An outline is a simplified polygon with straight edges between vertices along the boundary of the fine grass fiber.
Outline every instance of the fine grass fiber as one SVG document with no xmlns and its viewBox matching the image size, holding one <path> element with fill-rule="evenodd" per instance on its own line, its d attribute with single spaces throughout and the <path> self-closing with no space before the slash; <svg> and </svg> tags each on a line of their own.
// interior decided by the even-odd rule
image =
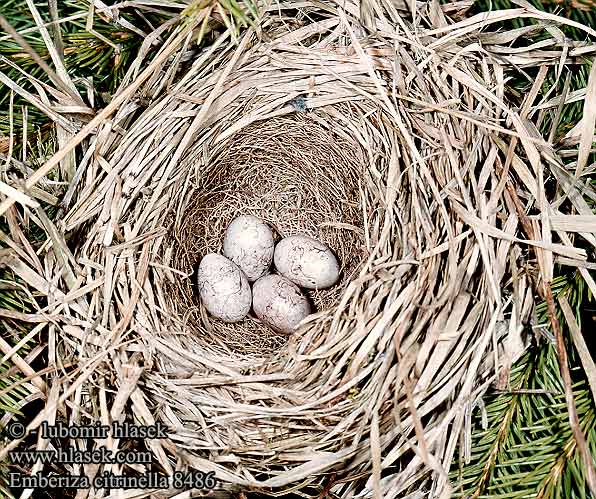
<svg viewBox="0 0 596 499">
<path fill-rule="evenodd" d="M 322 497 L 448 497 L 456 486 L 446 475 L 455 454 L 469 461 L 471 416 L 491 383 L 506 388 L 509 368 L 525 349 L 525 328 L 532 325 L 535 294 L 551 282 L 555 261 L 585 269 L 587 254 L 578 243 L 595 245 L 594 226 L 574 172 L 566 167 L 551 136 L 538 131 L 547 112 L 555 127 L 567 95 L 536 99 L 548 73 L 568 71 L 578 56 L 595 51 L 587 41 L 562 46 L 554 25 L 570 21 L 525 7 L 464 18 L 465 5 L 417 2 L 399 13 L 393 3 L 310 1 L 260 5 L 261 18 L 231 43 L 229 30 L 218 35 L 211 46 L 199 51 L 192 41 L 207 14 L 160 32 L 164 46 L 144 70 L 136 63 L 125 79 L 123 90 L 28 181 L 34 183 L 77 148 L 76 166 L 56 225 L 35 208 L 35 220 L 48 232 L 48 243 L 38 253 L 19 248 L 5 264 L 47 303 L 35 318 L 48 321 L 49 362 L 66 376 L 50 378 L 46 408 L 29 425 L 28 431 L 55 417 L 76 425 L 125 420 L 149 426 L 159 421 L 168 427 L 168 438 L 146 442 L 155 462 L 118 469 L 126 474 L 192 469 L 215 473 L 223 497 L 249 492 L 274 495 L 292 492 Z M 276 335 L 251 318 L 240 324 L 223 324 L 206 315 L 194 291 L 193 268 L 205 252 L 220 251 L 225 226 L 241 212 L 261 216 L 280 236 L 303 232 L 322 239 L 335 251 L 342 266 L 341 283 L 328 290 L 309 294 L 317 309 L 290 338 Z M 506 82 L 519 75 L 534 75 L 526 96 L 514 102 Z M 586 167 L 587 126 L 567 138 L 582 151 L 580 169 Z M 509 32 L 499 29 L 500 23 L 520 17 L 533 18 L 533 26 Z M 0 213 L 31 202 L 26 191 L 0 202 Z M 110 438 L 104 443 L 113 451 L 131 444 Z M 91 476 L 114 468 L 102 464 L 84 470 Z M 125 491 L 120 497 L 148 497 L 152 491 Z M 0 451 L 0 459 L 21 442 L 17 438 Z M 595 79 L 585 99 L 594 101 Z M 81 490 L 78 499 L 95 493 Z"/>
<path fill-rule="evenodd" d="M 238 132 L 213 150 L 208 164 L 204 166 L 199 156 L 189 184 L 195 188 L 187 194 L 188 203 L 178 210 L 169 232 L 173 267 L 191 275 L 204 254 L 222 251 L 223 237 L 227 226 L 237 215 L 250 214 L 261 218 L 273 228 L 275 240 L 294 234 L 306 234 L 324 242 L 333 249 L 341 265 L 341 281 L 329 289 L 306 292 L 316 311 L 327 311 L 335 307 L 366 253 L 360 197 L 369 181 L 366 176 L 364 150 L 347 136 L 339 126 L 314 114 L 294 113 L 286 116 L 275 117 L 253 124 Z M 175 279 L 170 283 L 172 300 L 171 309 L 176 316 L 188 316 L 187 325 L 197 338 L 238 354 L 252 354 L 262 357 L 277 351 L 289 338 L 285 335 L 276 333 L 253 316 L 239 323 L 230 324 L 211 320 L 200 305 L 194 275 L 189 279 Z"/>
</svg>

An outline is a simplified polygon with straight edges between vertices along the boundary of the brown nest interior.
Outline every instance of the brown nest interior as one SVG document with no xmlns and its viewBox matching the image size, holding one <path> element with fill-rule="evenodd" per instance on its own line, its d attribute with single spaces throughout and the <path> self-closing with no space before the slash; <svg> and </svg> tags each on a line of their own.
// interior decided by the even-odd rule
<svg viewBox="0 0 596 499">
<path fill-rule="evenodd" d="M 264 357 L 273 353 L 285 344 L 289 337 L 275 332 L 258 320 L 252 312 L 243 322 L 229 324 L 210 317 L 201 305 L 195 285 L 195 269 L 203 255 L 213 252 L 221 253 L 224 233 L 229 223 L 240 214 L 252 214 L 265 220 L 273 229 L 276 239 L 295 234 L 306 234 L 325 242 L 337 256 L 341 266 L 341 281 L 330 289 L 306 292 L 317 313 L 334 307 L 365 256 L 364 215 L 361 199 L 365 168 L 365 153 L 355 142 L 319 116 L 306 113 L 274 118 L 252 124 L 234 135 L 224 144 L 214 149 L 206 167 L 198 170 L 190 201 L 179 215 L 178 223 L 172 223 L 168 234 L 172 249 L 172 266 L 191 276 L 171 283 L 169 291 L 179 315 L 182 311 L 188 331 L 227 353 Z"/>
</svg>

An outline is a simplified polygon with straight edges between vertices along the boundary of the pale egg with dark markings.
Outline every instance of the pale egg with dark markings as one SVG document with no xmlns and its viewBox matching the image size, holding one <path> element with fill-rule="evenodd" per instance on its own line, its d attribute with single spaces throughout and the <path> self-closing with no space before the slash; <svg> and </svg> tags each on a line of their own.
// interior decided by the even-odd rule
<svg viewBox="0 0 596 499">
<path fill-rule="evenodd" d="M 299 286 L 309 289 L 323 289 L 331 286 L 338 281 L 340 272 L 338 261 L 328 246 L 314 238 L 304 235 L 294 235 L 282 239 L 275 248 L 274 257 L 275 267 L 280 274 Z"/>
<path fill-rule="evenodd" d="M 225 232 L 223 246 L 223 253 L 244 271 L 249 281 L 253 282 L 268 272 L 273 259 L 274 249 L 274 242 L 272 230 L 260 218 L 250 215 L 242 215 L 232 221 Z"/>
<path fill-rule="evenodd" d="M 282 276 L 275 274 L 271 274 L 260 278 L 253 284 L 253 310 L 258 318 L 277 332 L 289 334 L 293 333 L 299 323 L 311 313 L 311 307 L 306 297 L 296 285 Z"/>
<path fill-rule="evenodd" d="M 214 317 L 227 322 L 238 322 L 245 318 L 251 309 L 252 295 L 249 282 L 245 274 L 237 265 L 227 258 L 221 255 L 213 253 L 204 256 L 199 265 L 197 272 L 197 283 L 201 300 L 207 311 Z"/>
</svg>

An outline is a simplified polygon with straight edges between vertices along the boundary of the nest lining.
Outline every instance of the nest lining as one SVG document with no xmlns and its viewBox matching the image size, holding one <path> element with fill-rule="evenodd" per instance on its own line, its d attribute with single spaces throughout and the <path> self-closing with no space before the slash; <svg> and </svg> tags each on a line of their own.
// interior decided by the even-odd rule
<svg viewBox="0 0 596 499">
<path fill-rule="evenodd" d="M 234 135 L 220 148 L 220 152 L 211 156 L 209 164 L 197 171 L 190 202 L 171 224 L 172 266 L 192 277 L 170 283 L 168 295 L 173 297 L 172 310 L 188 318 L 187 325 L 193 333 L 221 347 L 223 352 L 232 351 L 237 354 L 265 357 L 279 349 L 289 337 L 275 332 L 252 315 L 243 322 L 230 324 L 210 318 L 199 305 L 193 271 L 201 257 L 212 252 L 221 252 L 225 228 L 237 215 L 250 214 L 263 218 L 273 229 L 276 240 L 294 234 L 307 234 L 324 242 L 334 251 L 341 265 L 341 281 L 329 289 L 305 292 L 318 313 L 335 306 L 366 254 L 360 188 L 365 183 L 365 155 L 359 145 L 333 132 L 333 123 L 307 114 L 295 114 L 253 124 Z"/>
</svg>

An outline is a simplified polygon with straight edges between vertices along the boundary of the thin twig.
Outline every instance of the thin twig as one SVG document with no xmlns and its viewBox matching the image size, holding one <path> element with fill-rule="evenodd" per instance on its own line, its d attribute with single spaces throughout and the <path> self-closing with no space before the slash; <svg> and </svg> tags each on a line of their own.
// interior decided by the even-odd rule
<svg viewBox="0 0 596 499">
<path fill-rule="evenodd" d="M 541 297 L 546 301 L 549 318 L 556 340 L 557 355 L 561 374 L 564 385 L 566 402 L 569 416 L 569 422 L 586 471 L 587 482 L 592 494 L 596 497 L 596 471 L 592 457 L 587 445 L 587 441 L 579 423 L 568 362 L 568 358 L 561 326 L 557 316 L 557 312 L 550 282 L 544 280 L 540 281 L 538 275 L 534 275 L 535 288 Z M 516 208 L 517 214 L 528 237 L 532 239 L 537 238 L 531 222 L 526 214 L 522 203 L 510 179 L 508 179 L 506 185 L 507 191 Z M 537 258 L 540 266 L 541 259 Z"/>
</svg>

